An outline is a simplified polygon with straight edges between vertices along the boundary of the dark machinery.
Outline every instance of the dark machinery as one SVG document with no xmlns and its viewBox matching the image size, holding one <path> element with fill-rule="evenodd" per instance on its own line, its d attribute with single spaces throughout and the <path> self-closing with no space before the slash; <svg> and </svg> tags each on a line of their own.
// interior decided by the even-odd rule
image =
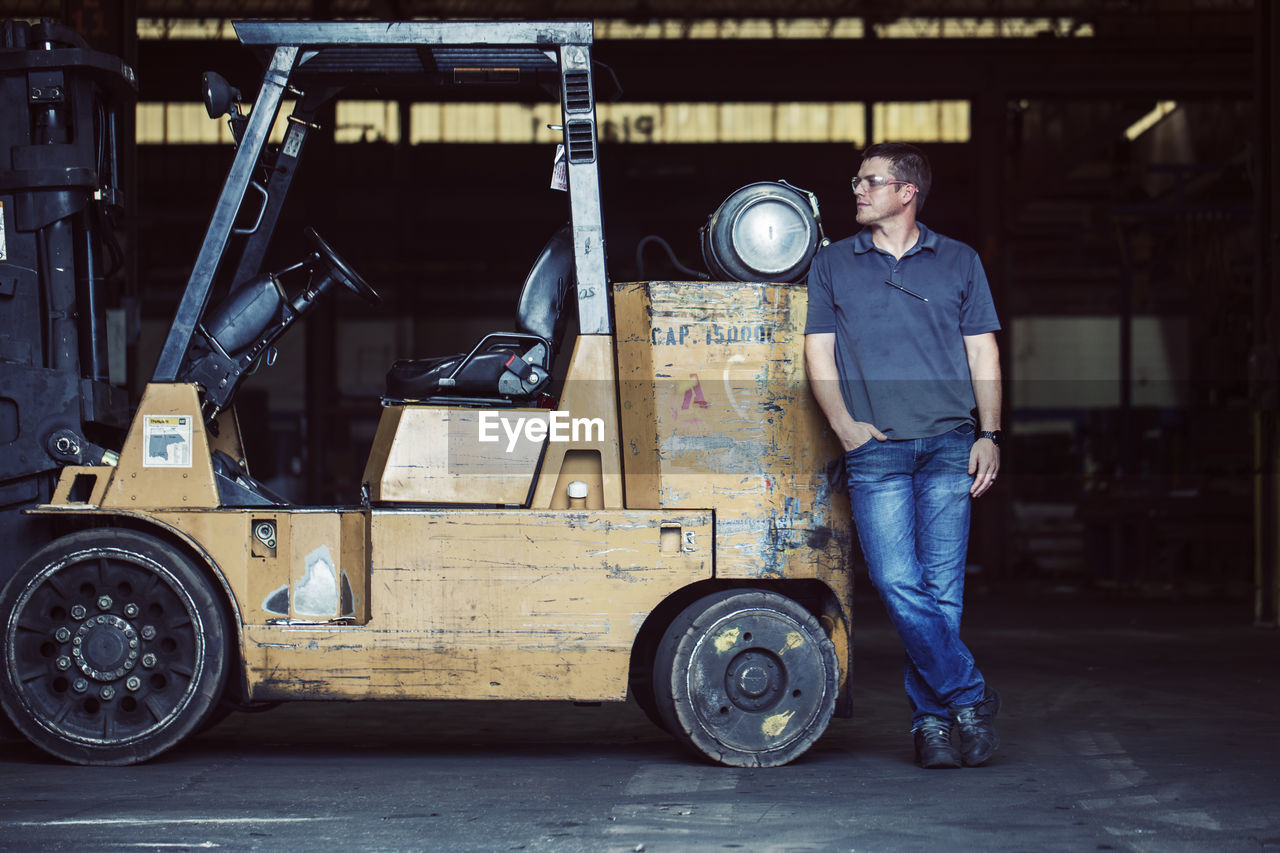
<svg viewBox="0 0 1280 853">
<path fill-rule="evenodd" d="M 205 391 L 205 416 L 211 419 L 228 405 L 243 378 L 253 370 L 261 359 L 273 360 L 273 343 L 297 320 L 313 308 L 318 297 L 335 284 L 340 283 L 370 303 L 377 303 L 379 296 L 312 228 L 306 228 L 305 235 L 315 251 L 305 259 L 279 272 L 262 274 L 239 285 L 208 316 L 197 328 L 182 376 L 184 380 L 198 383 Z M 311 277 L 307 285 L 292 300 L 285 291 L 280 280 L 282 275 L 301 270 L 309 272 Z"/>
<path fill-rule="evenodd" d="M 78 464 L 99 464 L 112 457 L 101 445 L 115 446 L 131 414 L 124 390 L 109 384 L 107 318 L 111 287 L 125 275 L 125 261 L 112 224 L 122 216 L 120 132 L 137 96 L 134 72 L 117 57 L 91 50 L 77 33 L 57 23 L 0 22 L 0 259 L 0 543 L 0 586 L 36 547 L 49 539 L 48 523 L 21 513 L 24 507 L 50 500 L 59 467 Z"/>
</svg>

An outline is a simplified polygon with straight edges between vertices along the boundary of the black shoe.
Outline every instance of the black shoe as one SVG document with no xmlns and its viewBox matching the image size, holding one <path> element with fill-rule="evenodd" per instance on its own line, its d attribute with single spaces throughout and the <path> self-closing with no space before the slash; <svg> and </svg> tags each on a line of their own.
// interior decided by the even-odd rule
<svg viewBox="0 0 1280 853">
<path fill-rule="evenodd" d="M 916 759 L 922 768 L 931 769 L 957 768 L 962 765 L 962 755 L 951 742 L 951 721 L 935 716 L 925 716 L 913 730 Z"/>
<path fill-rule="evenodd" d="M 951 708 L 957 731 L 957 739 L 959 751 L 966 766 L 979 766 L 987 762 L 999 746 L 999 737 L 994 726 L 994 719 L 1000 708 L 1001 702 L 999 693 L 987 686 L 983 699 L 976 705 Z"/>
</svg>

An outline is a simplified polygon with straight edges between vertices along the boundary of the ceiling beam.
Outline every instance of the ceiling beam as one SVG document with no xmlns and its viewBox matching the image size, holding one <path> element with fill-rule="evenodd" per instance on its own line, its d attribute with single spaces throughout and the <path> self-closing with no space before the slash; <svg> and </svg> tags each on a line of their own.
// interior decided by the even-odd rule
<svg viewBox="0 0 1280 853">
<path fill-rule="evenodd" d="M 1180 40 L 1094 39 L 768 40 L 606 41 L 597 44 L 595 56 L 615 70 L 627 102 L 866 101 L 964 99 L 981 92 L 1000 92 L 1011 98 L 1150 98 L 1173 99 L 1251 97 L 1254 56 L 1248 39 L 1206 38 Z M 234 41 L 147 41 L 139 43 L 138 75 L 141 101 L 197 101 L 201 71 L 217 69 L 252 98 L 261 70 L 251 53 Z M 380 96 L 393 98 L 402 93 L 387 91 Z"/>
<path fill-rule="evenodd" d="M 1254 19 L 1250 1 L 1242 0 L 1145 0 L 1139 3 L 1118 3 L 1113 0 L 705 0 L 696 4 L 681 0 L 136 0 L 138 16 L 160 18 L 354 18 L 405 19 L 419 17 L 581 18 L 678 19 L 828 17 L 859 17 L 879 23 L 907 18 L 988 17 L 1071 18 L 1089 21 L 1144 20 L 1149 23 L 1153 15 L 1194 19 Z M 5 14 L 19 17 L 60 16 L 64 0 L 7 0 Z"/>
</svg>

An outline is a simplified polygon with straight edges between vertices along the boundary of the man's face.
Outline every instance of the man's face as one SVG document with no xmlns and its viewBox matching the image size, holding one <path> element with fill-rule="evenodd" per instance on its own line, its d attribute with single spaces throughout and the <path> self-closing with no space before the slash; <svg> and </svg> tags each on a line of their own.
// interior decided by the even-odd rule
<svg viewBox="0 0 1280 853">
<path fill-rule="evenodd" d="M 912 191 L 908 183 L 890 183 L 874 188 L 868 178 L 880 177 L 890 181 L 898 181 L 892 171 L 891 162 L 883 157 L 873 157 L 862 161 L 857 174 L 862 180 L 854 191 L 856 206 L 856 221 L 863 226 L 884 222 L 903 214 Z"/>
</svg>

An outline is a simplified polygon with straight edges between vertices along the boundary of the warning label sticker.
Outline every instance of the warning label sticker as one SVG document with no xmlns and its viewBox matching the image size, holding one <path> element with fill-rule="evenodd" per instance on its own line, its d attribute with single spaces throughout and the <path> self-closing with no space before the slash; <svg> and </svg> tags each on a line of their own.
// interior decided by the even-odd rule
<svg viewBox="0 0 1280 853">
<path fill-rule="evenodd" d="M 143 439 L 143 467 L 153 467 L 188 468 L 192 466 L 193 417 L 188 415 L 147 415 L 144 420 Z"/>
<path fill-rule="evenodd" d="M 5 231 L 4 210 L 4 204 L 0 200 L 0 261 L 5 261 L 7 258 L 7 252 Z"/>
</svg>

